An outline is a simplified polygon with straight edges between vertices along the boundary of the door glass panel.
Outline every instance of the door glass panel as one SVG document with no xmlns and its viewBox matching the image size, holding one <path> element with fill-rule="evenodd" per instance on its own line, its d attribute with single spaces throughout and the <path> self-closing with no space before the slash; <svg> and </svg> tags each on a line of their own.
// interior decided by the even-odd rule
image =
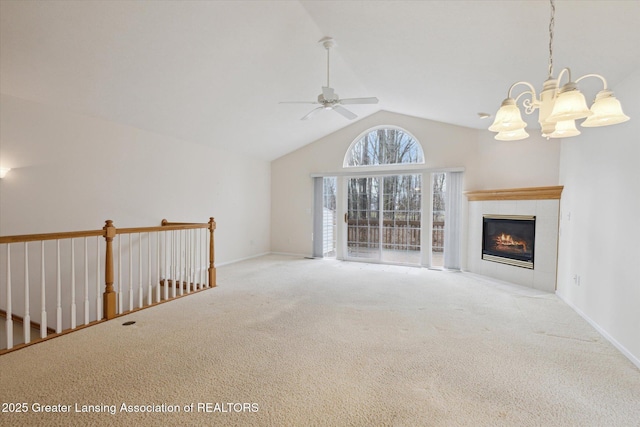
<svg viewBox="0 0 640 427">
<path fill-rule="evenodd" d="M 347 258 L 407 264 L 420 264 L 421 212 L 421 174 L 380 177 L 353 178 L 348 180 L 348 213 Z"/>
<path fill-rule="evenodd" d="M 352 178 L 348 180 L 348 207 L 347 257 L 365 260 L 380 260 L 379 235 L 379 182 L 380 178 L 374 177 L 367 177 L 365 178 Z"/>
<path fill-rule="evenodd" d="M 410 264 L 420 264 L 421 214 L 421 174 L 401 175 L 382 177 L 383 198 L 382 249 L 381 253 L 383 262 Z"/>
</svg>

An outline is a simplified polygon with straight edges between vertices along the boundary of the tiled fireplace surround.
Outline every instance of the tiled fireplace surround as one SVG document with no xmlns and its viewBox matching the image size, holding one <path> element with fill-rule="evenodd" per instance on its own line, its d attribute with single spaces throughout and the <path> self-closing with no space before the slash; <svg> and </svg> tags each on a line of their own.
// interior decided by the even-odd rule
<svg viewBox="0 0 640 427">
<path fill-rule="evenodd" d="M 548 292 L 555 292 L 556 286 L 559 209 L 562 186 L 494 190 L 470 191 L 465 193 L 469 201 L 468 213 L 469 217 L 468 234 L 469 238 L 467 264 L 468 271 L 497 279 Z M 497 215 L 532 215 L 536 217 L 534 268 L 530 269 L 508 265 L 490 261 L 482 260 L 482 238 L 483 216 L 488 214 Z"/>
</svg>

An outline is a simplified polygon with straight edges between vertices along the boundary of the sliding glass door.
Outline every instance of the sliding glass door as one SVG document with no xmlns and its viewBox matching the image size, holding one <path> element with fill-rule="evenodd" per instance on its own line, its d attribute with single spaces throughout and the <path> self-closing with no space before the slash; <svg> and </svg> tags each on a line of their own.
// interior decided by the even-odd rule
<svg viewBox="0 0 640 427">
<path fill-rule="evenodd" d="M 421 258 L 421 174 L 404 174 L 391 176 L 351 178 L 347 180 L 347 246 L 346 259 L 356 260 L 419 265 Z"/>
</svg>

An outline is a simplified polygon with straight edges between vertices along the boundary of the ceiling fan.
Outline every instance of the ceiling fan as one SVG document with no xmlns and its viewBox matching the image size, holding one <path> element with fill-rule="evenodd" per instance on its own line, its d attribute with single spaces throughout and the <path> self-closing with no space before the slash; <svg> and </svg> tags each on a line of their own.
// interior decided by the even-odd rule
<svg viewBox="0 0 640 427">
<path fill-rule="evenodd" d="M 312 110 L 300 119 L 307 120 L 321 110 L 332 110 L 340 114 L 344 117 L 350 120 L 354 119 L 358 116 L 342 106 L 344 105 L 355 104 L 377 104 L 379 99 L 375 97 L 359 98 L 354 98 L 340 99 L 338 95 L 330 85 L 329 73 L 330 57 L 330 49 L 336 45 L 335 40 L 330 37 L 325 37 L 319 41 L 327 51 L 327 85 L 322 87 L 322 93 L 317 97 L 317 101 L 285 101 L 280 103 L 316 104 L 320 104 L 320 106 Z"/>
</svg>

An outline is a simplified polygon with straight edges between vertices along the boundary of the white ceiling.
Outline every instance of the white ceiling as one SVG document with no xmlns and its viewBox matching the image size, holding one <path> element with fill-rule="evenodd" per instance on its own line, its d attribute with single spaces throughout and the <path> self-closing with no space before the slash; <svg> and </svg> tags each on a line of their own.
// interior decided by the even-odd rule
<svg viewBox="0 0 640 427">
<path fill-rule="evenodd" d="M 385 110 L 473 128 L 487 128 L 490 120 L 479 120 L 477 112 L 495 113 L 512 82 L 525 79 L 540 88 L 547 75 L 550 7 L 547 1 L 450 1 L 24 1 L 0 0 L 0 91 L 5 94 L 35 101 L 194 142 L 250 153 L 270 161 L 352 123 L 334 112 L 324 111 L 307 121 L 298 120 L 315 106 L 277 103 L 286 100 L 315 100 L 326 80 L 326 52 L 317 41 L 326 35 L 335 38 L 338 45 L 331 52 L 331 84 L 342 98 L 378 96 L 380 104 L 348 107 L 361 117 Z M 568 65 L 576 77 L 588 73 L 603 73 L 614 92 L 616 83 L 640 67 L 640 1 L 556 1 L 554 49 L 555 74 Z M 599 90 L 597 79 L 586 80 L 582 91 L 590 98 Z M 622 102 L 638 94 L 615 93 Z"/>
</svg>

